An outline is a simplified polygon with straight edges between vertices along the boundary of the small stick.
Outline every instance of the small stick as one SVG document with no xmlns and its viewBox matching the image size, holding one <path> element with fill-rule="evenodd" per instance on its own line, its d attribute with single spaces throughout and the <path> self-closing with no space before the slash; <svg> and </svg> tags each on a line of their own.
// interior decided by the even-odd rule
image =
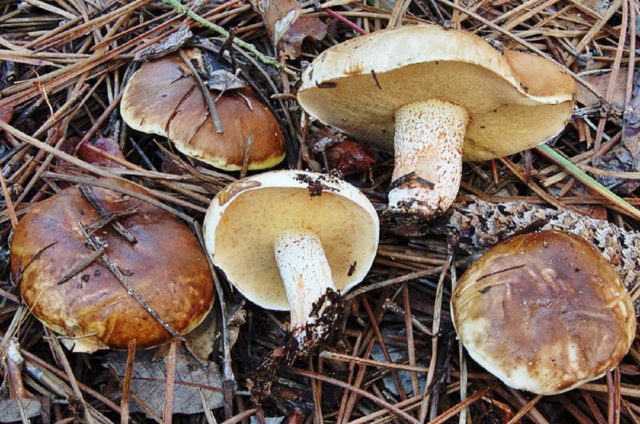
<svg viewBox="0 0 640 424">
<path fill-rule="evenodd" d="M 218 134 L 222 134 L 224 130 L 221 120 L 216 108 L 208 87 L 204 83 L 200 77 L 197 70 L 181 48 L 178 52 L 179 56 L 188 67 L 201 91 L 207 105 L 211 119 Z"/>
<path fill-rule="evenodd" d="M 4 195 L 7 211 L 9 215 L 12 227 L 14 231 L 18 224 L 18 221 L 10 194 L 7 188 L 5 178 L 0 170 L 0 182 L 2 190 Z"/>
<path fill-rule="evenodd" d="M 118 219 L 129 216 L 135 214 L 138 210 L 135 208 L 127 210 L 110 213 L 99 219 L 86 227 L 90 234 L 92 234 L 109 224 Z"/>
<path fill-rule="evenodd" d="M 68 380 L 75 396 L 82 407 L 85 420 L 89 424 L 95 423 L 88 406 L 83 396 L 69 362 L 63 350 L 57 337 L 53 336 L 52 333 L 46 330 L 49 335 L 50 343 L 54 356 L 57 357 L 61 364 L 65 373 L 68 377 Z"/>
<path fill-rule="evenodd" d="M 100 205 L 92 190 L 90 186 L 86 184 L 80 184 L 79 187 L 80 192 L 91 205 L 102 219 L 106 217 L 110 214 L 102 205 Z M 136 243 L 137 241 L 135 237 L 123 226 L 119 222 L 115 221 L 111 223 L 112 228 L 128 241 L 131 243 Z"/>
<path fill-rule="evenodd" d="M 542 395 L 536 395 L 535 397 L 530 400 L 527 404 L 522 407 L 518 413 L 511 418 L 507 424 L 514 424 L 520 422 L 520 421 L 535 405 L 542 397 Z"/>
<path fill-rule="evenodd" d="M 171 424 L 172 420 L 174 404 L 174 393 L 175 377 L 177 357 L 177 349 L 180 343 L 180 339 L 174 339 L 170 345 L 169 353 L 166 359 L 166 375 L 165 396 L 163 406 L 163 424 Z"/>
<path fill-rule="evenodd" d="M 81 260 L 81 262 L 74 266 L 71 271 L 70 271 L 58 280 L 54 285 L 60 285 L 70 280 L 89 266 L 106 251 L 106 247 L 103 247 L 98 250 L 93 251 L 85 258 Z"/>
<path fill-rule="evenodd" d="M 129 418 L 129 402 L 131 381 L 133 372 L 133 368 L 136 352 L 136 339 L 131 339 L 128 344 L 128 352 L 126 365 L 122 389 L 122 395 L 120 405 L 121 411 L 120 424 L 128 424 Z"/>
<path fill-rule="evenodd" d="M 125 288 L 130 296 L 135 300 L 170 334 L 175 338 L 182 339 L 182 335 L 167 322 L 145 301 L 141 295 L 122 273 L 115 263 L 104 253 L 100 257 L 106 264 L 108 268 L 118 280 Z M 85 226 L 81 222 L 77 222 L 81 229 L 90 246 L 94 250 L 99 250 L 100 246 L 94 237 L 89 234 Z"/>
<path fill-rule="evenodd" d="M 242 178 L 246 177 L 248 169 L 251 148 L 254 140 L 254 135 L 252 134 L 247 139 L 243 153 L 243 160 L 240 174 L 240 178 Z"/>
</svg>

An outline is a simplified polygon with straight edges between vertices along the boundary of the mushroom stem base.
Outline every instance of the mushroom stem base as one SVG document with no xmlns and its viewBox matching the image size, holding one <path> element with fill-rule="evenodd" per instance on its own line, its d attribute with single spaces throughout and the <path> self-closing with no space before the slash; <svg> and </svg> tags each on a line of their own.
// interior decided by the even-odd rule
<svg viewBox="0 0 640 424">
<path fill-rule="evenodd" d="M 423 232 L 419 229 L 429 219 L 447 210 L 454 200 L 459 188 L 462 168 L 462 151 L 468 119 L 468 115 L 465 109 L 454 104 L 436 99 L 401 106 L 395 113 L 395 164 L 392 180 L 392 188 L 389 193 L 389 207 L 387 212 L 391 219 L 392 230 L 409 235 L 416 235 Z"/>
<path fill-rule="evenodd" d="M 333 281 L 331 270 L 319 237 L 313 232 L 302 230 L 289 230 L 280 235 L 274 244 L 275 257 L 284 286 L 290 307 L 291 319 L 290 331 L 301 348 L 321 340 L 330 329 L 333 320 L 325 314 L 335 314 L 336 295 L 332 297 L 331 293 L 338 293 Z"/>
</svg>

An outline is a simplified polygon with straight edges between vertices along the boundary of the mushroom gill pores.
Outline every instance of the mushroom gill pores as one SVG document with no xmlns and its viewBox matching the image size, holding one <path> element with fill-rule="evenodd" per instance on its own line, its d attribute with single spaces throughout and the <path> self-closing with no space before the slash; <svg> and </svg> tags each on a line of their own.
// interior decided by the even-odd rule
<svg viewBox="0 0 640 424">
<path fill-rule="evenodd" d="M 564 392 L 599 377 L 616 366 L 627 352 L 635 336 L 636 319 L 632 302 L 616 272 L 593 246 L 582 238 L 559 231 L 543 231 L 514 237 L 493 247 L 469 268 L 459 280 L 452 294 L 451 307 L 454 324 L 461 342 L 474 360 L 510 387 L 546 395 Z"/>
<path fill-rule="evenodd" d="M 463 160 L 479 161 L 500 157 L 526 150 L 558 134 L 570 118 L 574 102 L 575 82 L 555 64 L 541 57 L 510 50 L 498 51 L 481 38 L 470 33 L 428 25 L 416 25 L 375 32 L 333 46 L 318 56 L 302 75 L 302 83 L 297 95 L 299 103 L 309 114 L 349 135 L 385 150 L 395 152 L 395 163 L 387 213 L 399 233 L 414 235 L 423 233 L 428 219 L 447 210 L 455 198 L 459 187 Z"/>
<path fill-rule="evenodd" d="M 126 349 L 129 341 L 135 338 L 138 348 L 152 347 L 167 341 L 172 337 L 127 291 L 99 257 L 82 269 L 81 264 L 95 252 L 89 247 L 81 225 L 89 229 L 103 218 L 81 193 L 76 185 L 32 206 L 16 227 L 11 244 L 12 275 L 19 285 L 20 294 L 30 311 L 45 325 L 64 336 L 67 345 L 72 344 L 75 351 L 92 351 L 105 348 Z M 171 214 L 145 201 L 104 188 L 91 187 L 96 202 L 108 213 L 128 213 L 117 220 L 135 239 L 135 243 L 128 242 L 108 224 L 92 234 L 104 248 L 104 252 L 126 277 L 150 307 L 179 333 L 185 334 L 194 328 L 204 319 L 214 302 L 213 282 L 207 260 L 196 238 L 190 229 Z M 133 184 L 109 180 L 121 188 L 143 194 L 149 194 Z M 64 277 L 74 270 L 80 270 L 66 281 Z"/>
<path fill-rule="evenodd" d="M 260 101 L 250 87 L 223 92 L 214 90 L 210 92 L 225 132 L 219 135 L 212 120 L 202 91 L 187 65 L 176 53 L 144 64 L 132 76 L 126 85 L 120 107 L 121 114 L 126 124 L 138 131 L 167 137 L 181 152 L 220 169 L 232 171 L 242 169 L 244 156 L 248 153 L 247 164 L 250 171 L 270 168 L 281 162 L 285 158 L 284 138 L 278 122 L 267 106 Z M 196 67 L 202 67 L 202 53 L 198 50 L 186 50 Z"/>
<path fill-rule="evenodd" d="M 331 330 L 329 323 L 336 320 L 328 316 L 337 297 L 327 295 L 333 292 L 345 293 L 363 280 L 372 264 L 377 250 L 379 231 L 376 211 L 367 198 L 354 187 L 336 177 L 300 171 L 273 171 L 239 180 L 220 192 L 212 202 L 207 212 L 203 228 L 206 245 L 215 265 L 224 271 L 227 278 L 247 299 L 264 308 L 275 310 L 289 310 L 291 314 L 291 333 L 297 341 L 299 350 L 304 351 L 313 346 Z"/>
</svg>

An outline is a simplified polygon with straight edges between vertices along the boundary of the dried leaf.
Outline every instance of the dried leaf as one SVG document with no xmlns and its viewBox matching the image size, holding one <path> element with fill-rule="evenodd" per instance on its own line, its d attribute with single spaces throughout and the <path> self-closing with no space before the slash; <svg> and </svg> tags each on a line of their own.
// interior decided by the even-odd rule
<svg viewBox="0 0 640 424">
<path fill-rule="evenodd" d="M 218 333 L 218 328 L 215 316 L 215 311 L 213 307 L 212 309 L 202 323 L 191 332 L 185 336 L 185 344 L 187 349 L 196 357 L 203 361 L 207 361 L 213 350 L 214 341 Z"/>
<path fill-rule="evenodd" d="M 315 40 L 322 40 L 327 34 L 327 27 L 318 17 L 300 16 L 286 32 L 282 39 L 282 46 L 285 56 L 291 59 L 295 59 L 301 55 L 302 42 L 309 36 Z"/>
<path fill-rule="evenodd" d="M 272 45 L 283 51 L 285 55 L 291 59 L 297 58 L 301 53 L 301 46 L 304 39 L 310 37 L 319 40 L 323 39 L 326 35 L 327 27 L 319 18 L 315 17 L 301 16 L 301 5 L 295 0 L 250 0 L 255 10 L 259 12 L 263 19 Z"/>
<path fill-rule="evenodd" d="M 614 83 L 613 94 L 611 104 L 615 107 L 621 110 L 624 108 L 627 73 L 627 69 L 620 69 L 617 75 Z M 597 90 L 601 96 L 605 96 L 611 75 L 608 73 L 606 74 L 586 76 L 582 77 Z M 578 102 L 587 107 L 593 107 L 601 105 L 598 99 L 590 90 L 579 84 L 576 97 Z"/>
<path fill-rule="evenodd" d="M 271 42 L 273 46 L 278 46 L 282 38 L 286 32 L 300 15 L 301 11 L 301 5 L 295 0 L 251 0 L 252 7 L 262 16 Z"/>
<path fill-rule="evenodd" d="M 118 143 L 113 138 L 98 138 L 82 144 L 79 148 L 77 153 L 78 157 L 86 162 L 107 167 L 121 167 L 120 165 L 108 159 L 104 156 L 88 147 L 88 145 L 106 152 L 121 159 L 125 159 Z"/>
<path fill-rule="evenodd" d="M 232 73 L 223 69 L 218 69 L 208 74 L 206 82 L 209 88 L 213 90 L 222 91 L 236 90 L 244 88 L 247 86 L 247 83 Z"/>
<path fill-rule="evenodd" d="M 159 58 L 176 51 L 186 43 L 193 35 L 188 26 L 182 25 L 177 31 L 171 34 L 158 43 L 155 43 L 137 52 L 134 57 L 134 61 L 146 61 Z"/>
<path fill-rule="evenodd" d="M 20 405 L 26 418 L 38 417 L 41 413 L 42 406 L 39 400 L 35 399 L 21 399 L 16 401 L 7 399 L 3 395 L 0 401 L 0 423 L 7 423 L 20 422 L 21 418 Z"/>
<path fill-rule="evenodd" d="M 207 361 L 207 366 L 203 366 L 189 353 L 185 349 L 181 349 L 177 355 L 174 392 L 174 414 L 196 414 L 204 411 L 200 395 L 201 390 L 209 409 L 214 409 L 223 406 L 222 381 L 217 364 Z M 134 362 L 131 386 L 131 412 L 143 412 L 148 409 L 157 415 L 162 415 L 162 411 L 165 391 L 166 366 L 163 360 L 154 357 L 153 351 L 146 350 L 138 353 Z M 114 369 L 120 379 L 124 377 L 127 352 L 114 352 L 107 355 L 107 366 Z M 143 407 L 138 402 L 144 403 Z"/>
<path fill-rule="evenodd" d="M 376 161 L 373 156 L 372 150 L 361 144 L 351 140 L 346 140 L 333 145 L 328 149 L 327 156 L 330 166 L 339 171 L 344 175 L 350 175 L 365 171 L 369 171 Z"/>
</svg>

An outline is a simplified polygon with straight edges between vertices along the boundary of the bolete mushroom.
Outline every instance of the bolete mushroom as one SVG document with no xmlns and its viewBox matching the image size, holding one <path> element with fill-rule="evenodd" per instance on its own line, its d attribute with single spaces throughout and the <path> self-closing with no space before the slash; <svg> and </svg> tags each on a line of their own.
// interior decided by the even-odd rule
<svg viewBox="0 0 640 424">
<path fill-rule="evenodd" d="M 203 93 L 188 66 L 176 53 L 144 64 L 132 75 L 125 88 L 120 107 L 121 114 L 126 124 L 138 131 L 167 137 L 180 152 L 220 169 L 231 171 L 242 169 L 244 156 L 248 152 L 248 170 L 257 170 L 270 168 L 281 162 L 285 158 L 284 137 L 277 121 L 266 105 L 260 101 L 249 87 L 225 91 L 220 97 L 220 91 L 210 91 L 222 124 L 223 133 L 219 135 L 211 118 Z M 198 67 L 202 67 L 202 57 L 199 50 L 187 50 L 188 55 Z"/>
<path fill-rule="evenodd" d="M 603 375 L 607 371 L 617 366 L 628 350 L 635 336 L 636 320 L 632 302 L 616 272 L 592 245 L 580 237 L 559 231 L 542 231 L 513 237 L 493 247 L 467 270 L 456 285 L 452 294 L 451 307 L 454 324 L 459 338 L 472 358 L 483 367 L 511 387 L 545 395 L 564 392 Z"/>
<path fill-rule="evenodd" d="M 65 336 L 65 344 L 80 352 L 89 352 L 105 348 L 126 349 L 129 341 L 135 339 L 138 347 L 151 347 L 169 340 L 171 335 L 124 287 L 108 267 L 114 265 L 151 309 L 178 333 L 186 334 L 204 319 L 214 302 L 213 281 L 206 257 L 192 231 L 171 214 L 143 200 L 100 187 L 74 186 L 30 207 L 15 229 L 11 244 L 11 270 L 23 300 L 30 310 L 44 325 Z M 107 180 L 125 190 L 148 195 L 145 191 L 129 183 Z"/>
<path fill-rule="evenodd" d="M 302 75 L 302 83 L 297 95 L 298 101 L 307 112 L 321 121 L 381 149 L 395 151 L 395 165 L 389 197 L 388 215 L 399 225 L 400 232 L 419 233 L 424 220 L 446 210 L 454 200 L 460 184 L 462 160 L 481 161 L 516 153 L 544 142 L 561 131 L 571 116 L 576 83 L 555 64 L 541 57 L 510 50 L 498 51 L 480 37 L 462 31 L 446 29 L 433 25 L 416 25 L 381 31 L 359 37 L 331 47 L 318 56 Z M 400 229 L 406 219 L 406 231 Z"/>
<path fill-rule="evenodd" d="M 234 182 L 218 194 L 209 207 L 204 222 L 205 243 L 215 265 L 224 271 L 228 280 L 249 300 L 262 307 L 274 310 L 291 310 L 290 330 L 300 349 L 305 349 L 313 345 L 329 331 L 336 312 L 335 292 L 344 293 L 362 281 L 371 266 L 377 250 L 379 231 L 377 214 L 368 199 L 354 187 L 336 177 L 300 171 L 272 171 Z"/>
</svg>

